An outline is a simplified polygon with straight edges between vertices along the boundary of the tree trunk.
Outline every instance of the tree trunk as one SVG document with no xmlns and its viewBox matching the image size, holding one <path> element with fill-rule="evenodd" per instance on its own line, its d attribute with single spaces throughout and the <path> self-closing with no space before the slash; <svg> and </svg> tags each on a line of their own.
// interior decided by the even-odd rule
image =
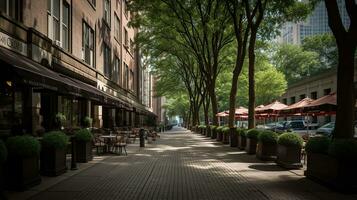
<svg viewBox="0 0 357 200">
<path fill-rule="evenodd" d="M 218 107 L 217 98 L 215 92 L 215 90 L 214 85 L 216 84 L 212 84 L 211 86 L 210 84 L 209 91 L 209 95 L 211 100 L 212 114 L 212 125 L 218 126 L 218 120 L 216 116 L 215 116 L 218 112 Z"/>
<path fill-rule="evenodd" d="M 210 98 L 207 96 L 203 97 L 205 98 L 204 101 L 203 105 L 204 111 L 204 117 L 205 125 L 209 125 L 209 112 Z"/>
<path fill-rule="evenodd" d="M 238 85 L 237 86 L 238 79 L 238 75 L 234 74 L 233 73 L 232 84 L 230 93 L 229 102 L 229 117 L 228 124 L 229 128 L 234 128 L 235 114 L 235 104 L 237 91 Z"/>
<path fill-rule="evenodd" d="M 256 35 L 256 31 L 252 30 L 251 37 L 250 37 L 248 53 L 249 63 L 249 68 L 248 66 L 249 72 L 249 76 L 248 74 L 249 80 L 249 96 L 248 115 L 248 129 L 252 129 L 255 128 L 255 53 L 254 48 L 255 50 Z"/>
<path fill-rule="evenodd" d="M 334 138 L 352 138 L 354 135 L 354 122 L 355 104 L 356 102 L 354 92 L 354 59 L 356 47 L 347 39 L 344 42 L 338 43 L 338 49 L 339 59 L 337 77 L 337 102 L 336 123 L 335 127 Z"/>
</svg>

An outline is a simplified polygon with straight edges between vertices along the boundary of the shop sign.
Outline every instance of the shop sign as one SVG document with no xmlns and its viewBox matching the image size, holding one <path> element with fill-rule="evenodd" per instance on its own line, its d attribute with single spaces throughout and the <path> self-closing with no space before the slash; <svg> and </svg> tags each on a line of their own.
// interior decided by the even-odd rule
<svg viewBox="0 0 357 200">
<path fill-rule="evenodd" d="M 25 56 L 27 56 L 27 45 L 26 43 L 12 37 L 2 32 L 0 32 L 0 46 L 2 46 L 6 48 L 19 53 Z"/>
</svg>

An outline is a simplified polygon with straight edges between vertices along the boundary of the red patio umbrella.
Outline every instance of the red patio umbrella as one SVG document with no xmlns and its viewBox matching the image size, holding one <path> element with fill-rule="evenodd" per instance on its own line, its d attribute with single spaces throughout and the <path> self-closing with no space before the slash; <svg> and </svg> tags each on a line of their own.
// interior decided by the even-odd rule
<svg viewBox="0 0 357 200">
<path fill-rule="evenodd" d="M 274 101 L 274 102 L 265 106 L 261 107 L 257 107 L 255 110 L 257 114 L 268 113 L 275 113 L 288 106 L 278 101 Z"/>
<path fill-rule="evenodd" d="M 323 114 L 321 115 L 330 114 L 335 114 L 337 107 L 337 98 L 336 93 L 332 93 L 328 95 L 327 95 L 313 101 L 309 104 L 304 106 L 304 112 L 308 112 L 317 114 L 318 115 Z"/>
<path fill-rule="evenodd" d="M 300 101 L 290 105 L 280 110 L 280 114 L 289 115 L 301 115 L 303 112 L 303 108 L 307 106 L 313 102 L 314 100 L 310 98 L 305 98 L 301 100 Z"/>
</svg>

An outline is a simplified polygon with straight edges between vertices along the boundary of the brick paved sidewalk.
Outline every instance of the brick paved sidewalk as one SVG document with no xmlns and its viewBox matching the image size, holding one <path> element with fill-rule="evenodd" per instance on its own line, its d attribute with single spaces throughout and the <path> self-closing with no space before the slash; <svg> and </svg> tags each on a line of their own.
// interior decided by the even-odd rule
<svg viewBox="0 0 357 200">
<path fill-rule="evenodd" d="M 270 199 L 356 199 L 356 196 L 345 196 L 334 193 L 308 180 L 302 175 L 302 171 L 286 171 L 269 162 L 263 162 L 256 160 L 254 156 L 247 155 L 235 148 L 231 148 L 199 135 L 191 133 L 182 129 L 177 128 L 162 135 L 160 139 L 144 148 L 133 151 L 127 156 L 113 156 L 103 160 L 79 173 L 64 180 L 32 197 L 33 200 L 80 199 L 174 199 L 255 199 L 259 200 Z"/>
</svg>

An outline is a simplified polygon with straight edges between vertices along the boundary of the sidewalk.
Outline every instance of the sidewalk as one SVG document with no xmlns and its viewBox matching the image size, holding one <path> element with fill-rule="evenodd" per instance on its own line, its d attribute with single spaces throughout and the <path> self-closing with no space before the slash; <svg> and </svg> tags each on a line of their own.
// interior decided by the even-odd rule
<svg viewBox="0 0 357 200">
<path fill-rule="evenodd" d="M 115 156 L 107 157 L 79 172 L 34 195 L 31 199 L 37 200 L 78 199 L 186 199 L 285 199 L 357 199 L 357 196 L 352 196 L 337 194 L 305 178 L 302 174 L 302 170 L 287 171 L 270 162 L 262 162 L 257 160 L 254 155 L 246 155 L 243 151 L 223 145 L 212 140 L 185 130 L 181 128 L 174 128 L 173 130 L 161 134 L 161 139 L 143 148 L 132 146 L 128 156 Z"/>
</svg>

